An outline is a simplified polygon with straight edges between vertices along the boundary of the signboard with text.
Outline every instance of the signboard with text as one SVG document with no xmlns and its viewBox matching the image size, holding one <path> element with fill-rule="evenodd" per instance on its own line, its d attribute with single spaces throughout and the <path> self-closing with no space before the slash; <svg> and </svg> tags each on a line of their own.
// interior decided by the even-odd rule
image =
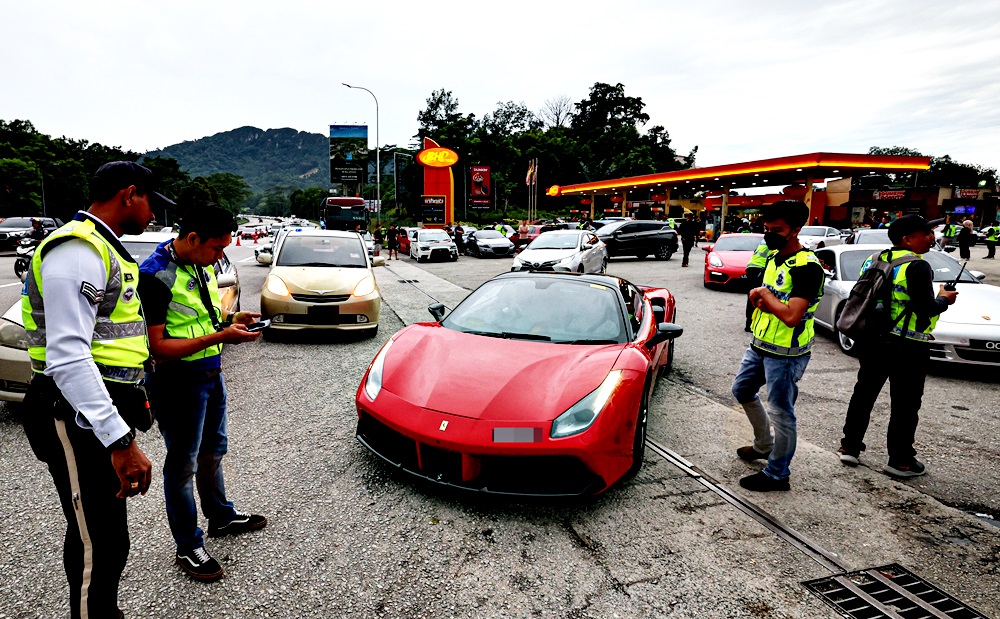
<svg viewBox="0 0 1000 619">
<path fill-rule="evenodd" d="M 468 203 L 471 208 L 477 210 L 489 210 L 492 205 L 491 188 L 492 190 L 491 175 L 491 167 L 478 165 L 476 166 L 471 166 L 469 170 L 469 194 Z"/>
<path fill-rule="evenodd" d="M 329 151 L 330 161 L 330 184 L 355 184 L 367 182 L 368 158 L 368 138 L 367 125 L 330 125 L 330 147 Z"/>
<path fill-rule="evenodd" d="M 421 195 L 422 209 L 422 221 L 425 223 L 444 223 L 444 214 L 446 203 L 446 197 L 442 195 Z"/>
</svg>

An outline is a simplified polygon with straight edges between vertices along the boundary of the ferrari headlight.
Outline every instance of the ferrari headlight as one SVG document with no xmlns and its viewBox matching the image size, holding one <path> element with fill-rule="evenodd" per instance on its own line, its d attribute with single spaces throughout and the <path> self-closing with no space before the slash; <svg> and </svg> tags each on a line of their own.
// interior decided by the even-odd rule
<svg viewBox="0 0 1000 619">
<path fill-rule="evenodd" d="M 0 346 L 24 350 L 28 350 L 26 330 L 21 326 L 11 321 L 4 319 L 0 319 Z"/>
<path fill-rule="evenodd" d="M 722 260 L 718 255 L 713 253 L 709 257 L 709 265 L 713 267 L 720 268 L 724 266 Z"/>
<path fill-rule="evenodd" d="M 290 295 L 287 285 L 278 277 L 274 275 L 269 275 L 265 285 L 266 290 L 277 296 L 286 297 Z"/>
<path fill-rule="evenodd" d="M 369 399 L 374 401 L 382 388 L 382 383 L 385 358 L 394 340 L 390 339 L 378 353 L 373 361 L 366 379 L 364 390 Z"/>
<path fill-rule="evenodd" d="M 605 406 L 621 380 L 621 370 L 612 370 L 599 387 L 586 396 L 562 414 L 553 422 L 550 434 L 551 438 L 560 438 L 573 435 L 582 432 L 591 426 Z"/>
<path fill-rule="evenodd" d="M 375 291 L 376 283 L 374 277 L 370 276 L 367 276 L 358 283 L 352 294 L 356 297 L 362 297 L 371 294 Z"/>
</svg>

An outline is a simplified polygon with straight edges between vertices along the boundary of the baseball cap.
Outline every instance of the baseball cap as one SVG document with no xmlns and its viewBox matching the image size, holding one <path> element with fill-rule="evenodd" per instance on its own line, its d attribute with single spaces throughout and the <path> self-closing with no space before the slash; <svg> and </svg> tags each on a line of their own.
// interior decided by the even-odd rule
<svg viewBox="0 0 1000 619">
<path fill-rule="evenodd" d="M 140 194 L 148 196 L 152 205 L 169 206 L 175 206 L 175 202 L 158 192 L 159 185 L 155 175 L 150 169 L 136 163 L 127 161 L 115 161 L 104 164 L 96 171 L 91 183 L 91 200 L 96 201 L 105 201 L 110 199 L 121 190 L 133 185 L 137 188 Z"/>
<path fill-rule="evenodd" d="M 933 230 L 933 225 L 921 216 L 917 215 L 905 215 L 898 218 L 891 223 L 888 228 L 888 234 L 890 241 L 896 244 L 900 243 L 904 237 L 916 232 L 929 232 Z"/>
</svg>

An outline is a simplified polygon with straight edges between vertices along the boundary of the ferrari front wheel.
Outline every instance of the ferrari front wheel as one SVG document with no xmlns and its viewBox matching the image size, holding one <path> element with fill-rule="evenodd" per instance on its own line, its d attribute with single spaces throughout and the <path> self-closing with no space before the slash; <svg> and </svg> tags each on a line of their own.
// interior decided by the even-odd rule
<svg viewBox="0 0 1000 619">
<path fill-rule="evenodd" d="M 637 416 L 633 440 L 632 455 L 632 463 L 625 476 L 625 479 L 631 479 L 637 474 L 643 465 L 648 415 L 648 402 L 649 388 L 647 380 L 647 384 L 644 388 Z"/>
</svg>

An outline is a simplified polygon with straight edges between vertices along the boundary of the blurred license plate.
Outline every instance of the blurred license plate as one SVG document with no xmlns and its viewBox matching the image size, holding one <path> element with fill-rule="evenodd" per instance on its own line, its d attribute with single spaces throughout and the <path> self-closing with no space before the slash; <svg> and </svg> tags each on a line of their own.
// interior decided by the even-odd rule
<svg viewBox="0 0 1000 619">
<path fill-rule="evenodd" d="M 493 433 L 493 441 L 497 443 L 530 443 L 542 441 L 542 428 L 525 428 L 494 428 Z"/>
<path fill-rule="evenodd" d="M 334 305 L 335 306 L 310 306 L 308 309 L 308 314 L 311 319 L 316 322 L 321 322 L 327 324 L 339 324 L 339 307 Z"/>
</svg>

